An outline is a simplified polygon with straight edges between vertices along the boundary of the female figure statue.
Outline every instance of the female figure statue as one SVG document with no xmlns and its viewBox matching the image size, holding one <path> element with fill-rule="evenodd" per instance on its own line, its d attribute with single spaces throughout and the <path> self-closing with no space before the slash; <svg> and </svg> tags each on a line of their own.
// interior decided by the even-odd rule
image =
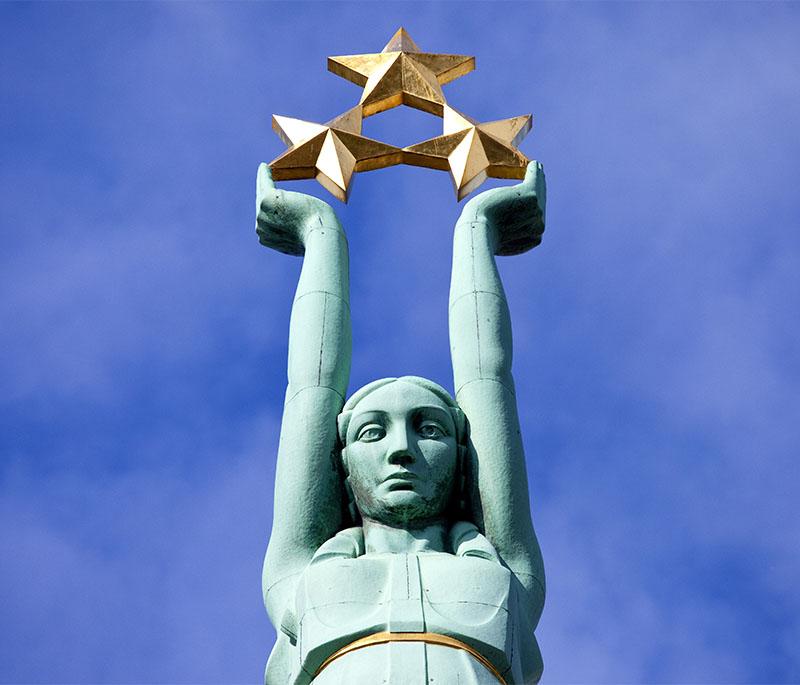
<svg viewBox="0 0 800 685">
<path fill-rule="evenodd" d="M 345 400 L 351 361 L 348 254 L 346 237 L 331 207 L 317 198 L 274 188 L 268 166 L 260 166 L 257 187 L 257 231 L 262 245 L 305 257 L 291 315 L 287 389 L 278 452 L 273 527 L 264 564 L 263 597 L 278 638 L 266 668 L 266 685 L 347 683 L 370 684 L 533 683 L 541 676 L 542 661 L 534 633 L 544 601 L 544 569 L 530 514 L 526 470 L 511 369 L 511 324 L 506 300 L 495 262 L 495 254 L 516 254 L 537 245 L 543 230 L 544 173 L 534 161 L 521 185 L 489 190 L 468 201 L 455 228 L 449 322 L 456 400 L 439 385 L 418 377 L 387 378 L 370 383 Z"/>
</svg>

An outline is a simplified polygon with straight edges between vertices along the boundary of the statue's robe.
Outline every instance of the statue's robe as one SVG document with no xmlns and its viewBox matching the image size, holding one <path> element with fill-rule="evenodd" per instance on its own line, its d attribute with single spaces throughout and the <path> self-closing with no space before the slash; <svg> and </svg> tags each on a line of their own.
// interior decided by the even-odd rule
<svg viewBox="0 0 800 685">
<path fill-rule="evenodd" d="M 535 683 L 541 675 L 542 660 L 533 631 L 541 611 L 543 593 L 527 591 L 513 572 L 503 565 L 492 544 L 470 523 L 456 523 L 449 538 L 455 541 L 453 553 L 425 552 L 409 554 L 365 554 L 361 528 L 346 529 L 322 545 L 297 581 L 294 606 L 288 607 L 281 622 L 282 635 L 271 658 L 266 675 L 267 685 L 290 682 L 296 685 L 354 683 L 366 685 L 385 683 L 393 685 Z M 390 640 L 335 654 L 357 640 L 384 633 L 404 634 L 403 641 Z M 421 635 L 417 642 L 409 633 Z M 460 642 L 467 648 L 453 647 Z"/>
</svg>

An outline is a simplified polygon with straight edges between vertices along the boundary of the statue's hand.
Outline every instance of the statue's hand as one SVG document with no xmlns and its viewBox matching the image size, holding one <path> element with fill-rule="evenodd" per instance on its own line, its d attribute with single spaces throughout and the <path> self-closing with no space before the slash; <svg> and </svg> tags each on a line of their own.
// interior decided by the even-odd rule
<svg viewBox="0 0 800 685">
<path fill-rule="evenodd" d="M 323 226 L 330 228 L 338 227 L 339 223 L 332 208 L 325 202 L 312 196 L 297 192 L 285 191 L 275 187 L 270 168 L 263 162 L 258 168 L 256 188 L 256 230 L 261 244 L 287 254 L 298 255 L 304 254 L 306 237 L 313 228 Z"/>
<path fill-rule="evenodd" d="M 480 194 L 468 201 L 463 210 L 459 222 L 486 221 L 489 229 L 495 232 L 496 244 L 495 253 L 499 255 L 510 255 L 522 253 L 538 245 L 544 230 L 544 220 L 546 196 L 546 188 L 543 166 L 533 160 L 528 166 L 525 178 L 519 185 L 491 189 Z"/>
</svg>

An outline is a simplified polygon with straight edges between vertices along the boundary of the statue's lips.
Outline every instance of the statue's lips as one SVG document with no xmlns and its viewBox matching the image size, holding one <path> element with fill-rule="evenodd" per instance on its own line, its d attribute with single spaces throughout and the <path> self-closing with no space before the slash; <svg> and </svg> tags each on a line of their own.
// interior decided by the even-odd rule
<svg viewBox="0 0 800 685">
<path fill-rule="evenodd" d="M 390 475 L 383 481 L 387 486 L 390 491 L 403 490 L 414 490 L 414 481 L 418 479 L 417 475 L 407 472 L 402 472 Z"/>
</svg>

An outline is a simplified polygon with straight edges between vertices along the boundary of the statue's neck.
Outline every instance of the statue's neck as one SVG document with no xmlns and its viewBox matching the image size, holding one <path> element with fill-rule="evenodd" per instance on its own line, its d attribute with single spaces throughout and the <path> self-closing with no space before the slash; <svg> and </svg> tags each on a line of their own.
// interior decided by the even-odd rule
<svg viewBox="0 0 800 685">
<path fill-rule="evenodd" d="M 435 522 L 419 528 L 408 529 L 400 527 L 395 527 L 366 518 L 362 521 L 366 554 L 391 553 L 445 552 L 448 528 L 444 521 Z"/>
</svg>

